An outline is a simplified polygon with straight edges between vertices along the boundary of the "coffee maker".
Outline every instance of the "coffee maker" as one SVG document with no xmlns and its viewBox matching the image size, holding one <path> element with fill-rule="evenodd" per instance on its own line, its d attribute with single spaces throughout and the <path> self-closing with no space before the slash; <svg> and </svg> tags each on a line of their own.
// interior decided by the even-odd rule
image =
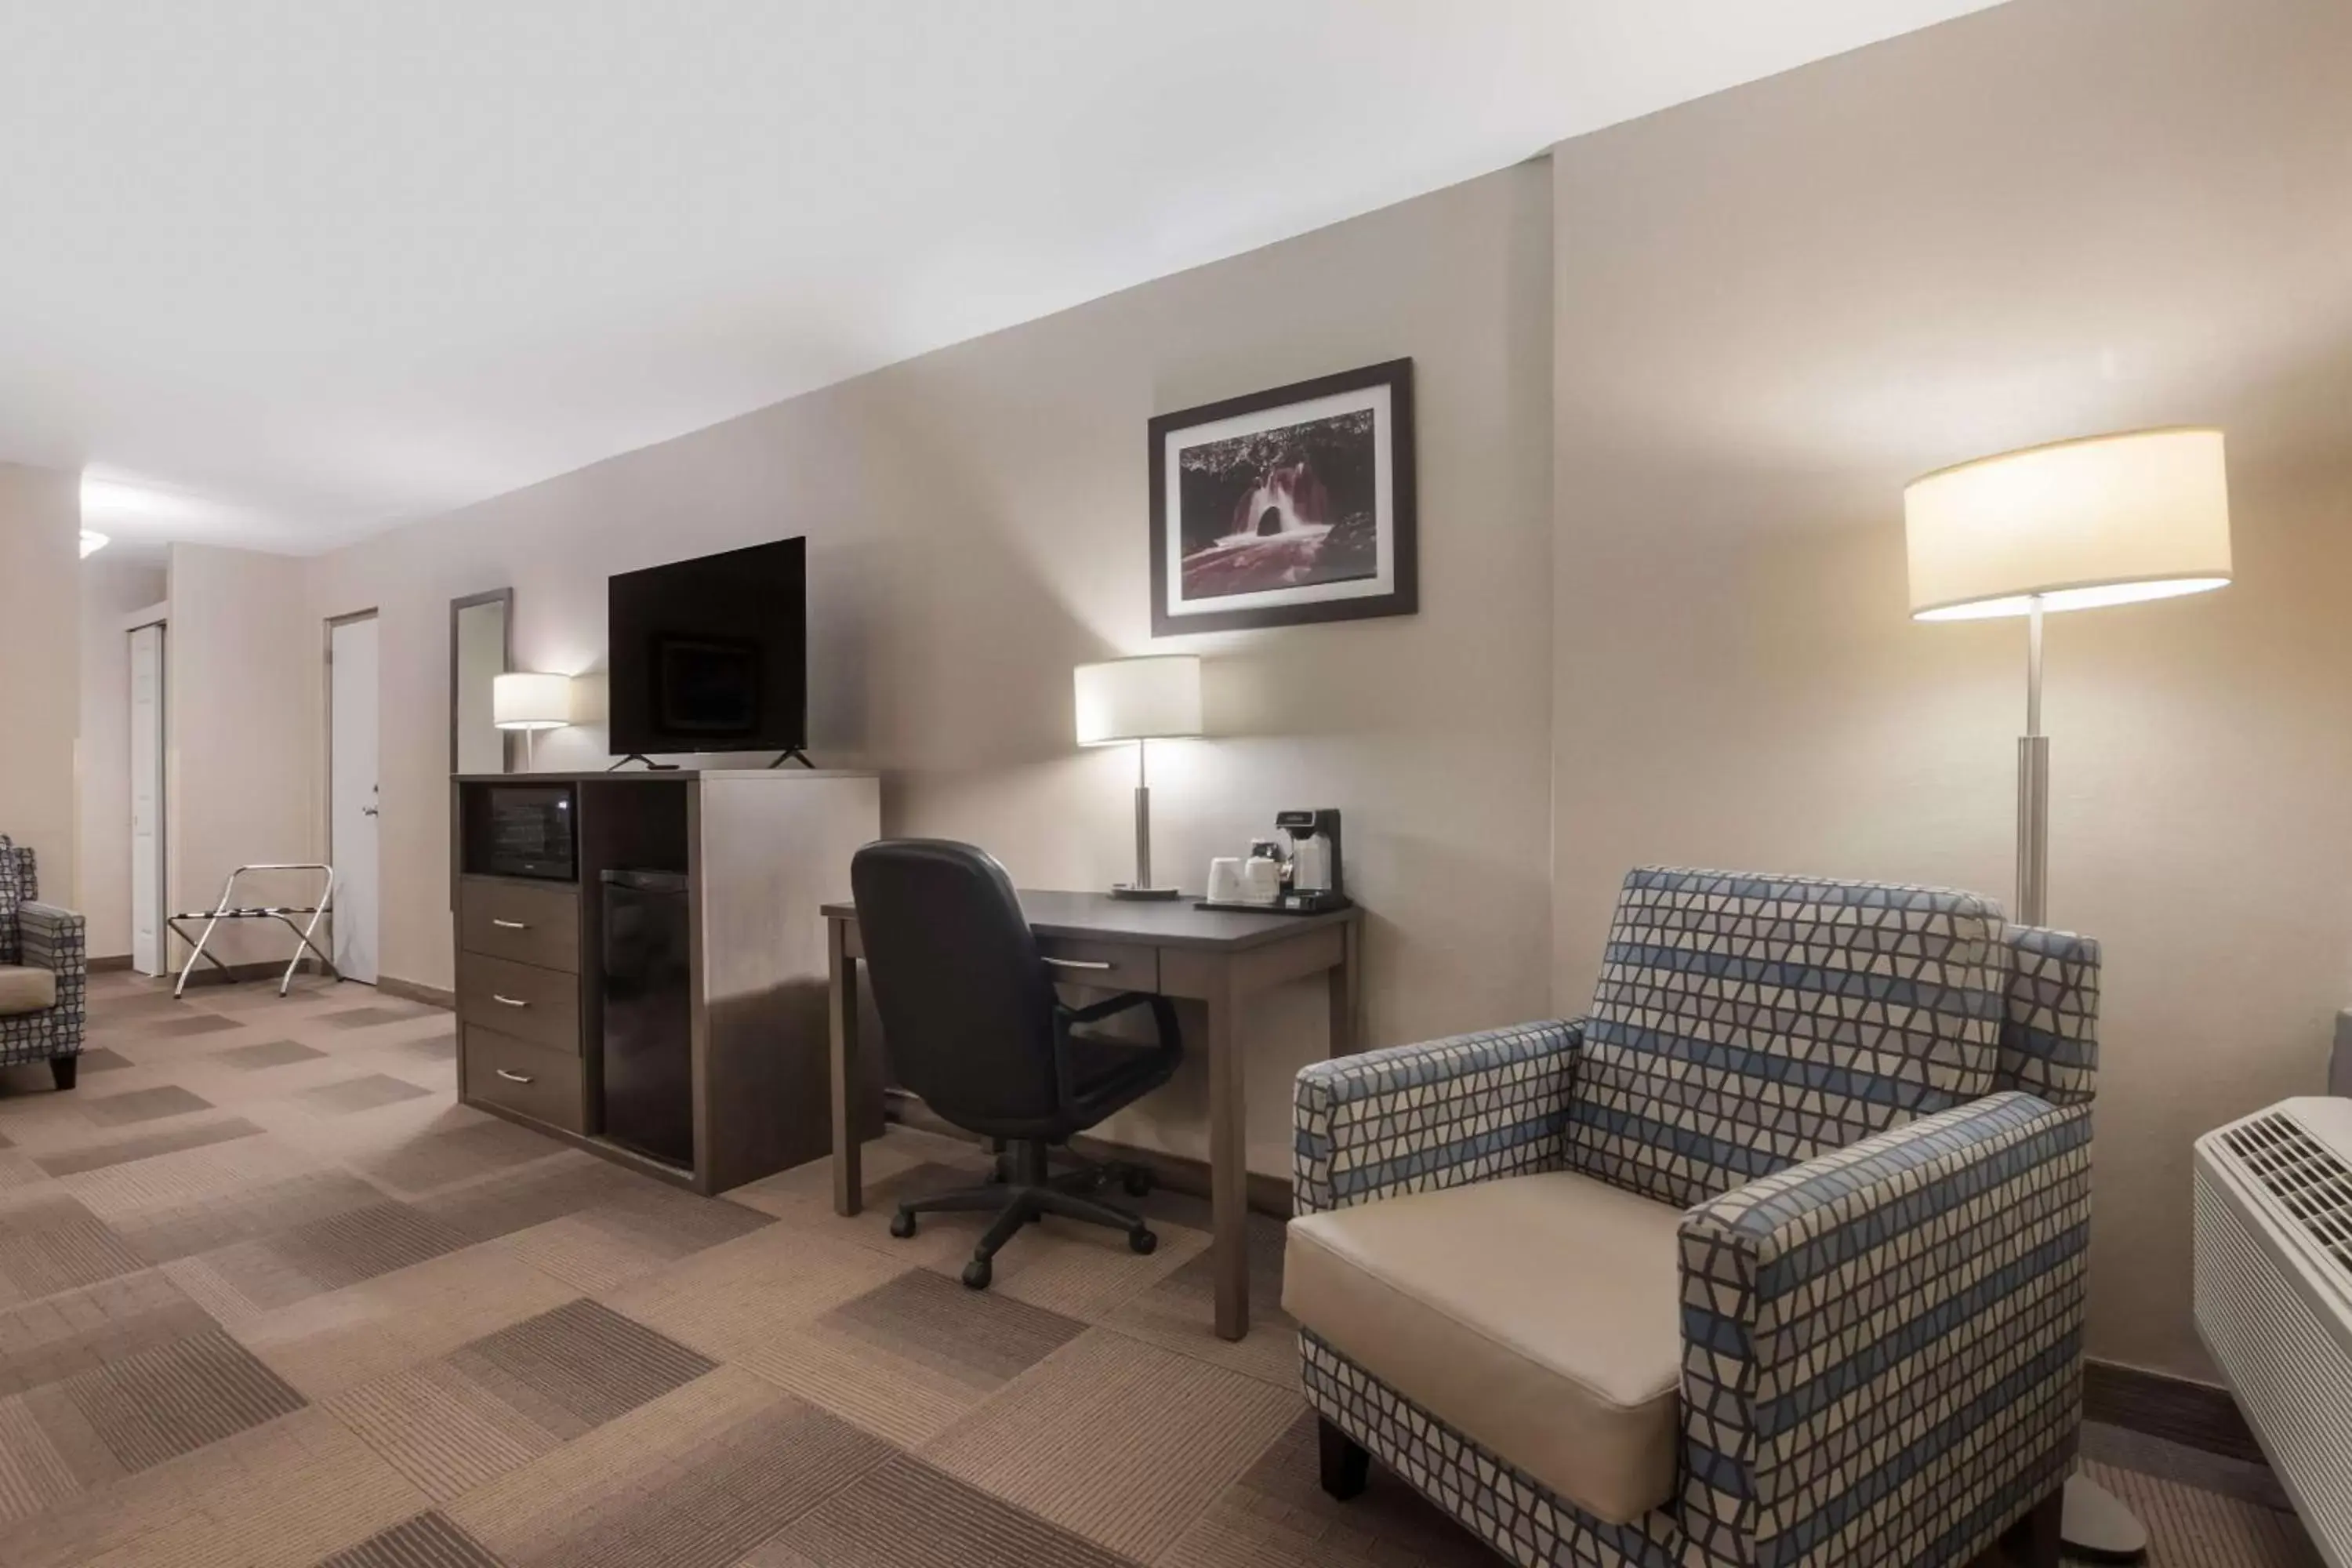
<svg viewBox="0 0 2352 1568">
<path fill-rule="evenodd" d="M 1275 825 L 1290 840 L 1285 861 L 1285 887 L 1278 907 L 1289 912 L 1316 913 L 1349 908 L 1350 900 L 1345 891 L 1341 855 L 1341 818 L 1337 807 L 1278 810 Z"/>
</svg>

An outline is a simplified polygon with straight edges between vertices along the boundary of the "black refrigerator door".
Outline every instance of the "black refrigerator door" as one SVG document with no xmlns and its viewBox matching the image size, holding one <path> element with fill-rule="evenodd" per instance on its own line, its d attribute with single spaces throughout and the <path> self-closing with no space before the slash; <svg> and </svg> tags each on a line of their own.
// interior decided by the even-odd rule
<svg viewBox="0 0 2352 1568">
<path fill-rule="evenodd" d="M 694 1164 L 691 1094 L 688 916 L 685 877 L 667 872 L 607 871 L 603 874 L 603 1089 L 605 1137 L 682 1168 Z"/>
</svg>

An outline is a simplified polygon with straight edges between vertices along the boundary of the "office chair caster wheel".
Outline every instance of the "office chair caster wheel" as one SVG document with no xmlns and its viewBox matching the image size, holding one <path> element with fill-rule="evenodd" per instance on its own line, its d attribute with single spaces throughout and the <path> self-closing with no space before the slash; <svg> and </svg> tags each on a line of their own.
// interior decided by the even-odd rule
<svg viewBox="0 0 2352 1568">
<path fill-rule="evenodd" d="M 992 1265 L 988 1259 L 976 1259 L 967 1264 L 961 1274 L 961 1281 L 967 1288 L 976 1290 L 986 1289 L 992 1281 Z"/>
<path fill-rule="evenodd" d="M 894 1237 L 904 1239 L 913 1237 L 917 1230 L 917 1216 L 911 1212 L 902 1209 L 894 1214 L 889 1225 L 889 1231 Z"/>
<path fill-rule="evenodd" d="M 1128 1240 L 1132 1251 L 1139 1255 L 1150 1255 L 1157 1249 L 1157 1235 L 1149 1228 L 1139 1227 L 1128 1233 Z"/>
<path fill-rule="evenodd" d="M 1130 1168 L 1123 1174 L 1122 1186 L 1126 1194 L 1131 1197 L 1141 1198 L 1150 1194 L 1155 1187 L 1155 1179 L 1152 1171 L 1141 1168 Z"/>
</svg>

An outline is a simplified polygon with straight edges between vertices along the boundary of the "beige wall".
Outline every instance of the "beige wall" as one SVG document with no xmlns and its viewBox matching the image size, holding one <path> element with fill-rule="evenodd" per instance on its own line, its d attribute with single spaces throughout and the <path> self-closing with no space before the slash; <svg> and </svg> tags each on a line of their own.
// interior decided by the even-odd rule
<svg viewBox="0 0 2352 1568">
<path fill-rule="evenodd" d="M 79 639 L 77 578 L 79 520 L 79 475 L 0 462 L 0 636 L 6 639 L 0 658 L 0 834 L 36 849 L 43 899 L 63 905 L 75 892 L 75 742 L 78 726 Z"/>
<path fill-rule="evenodd" d="M 80 563 L 79 746 L 78 755 L 78 882 L 73 906 L 85 915 L 89 953 L 94 958 L 124 956 L 131 952 L 131 907 L 130 669 L 126 617 L 163 599 L 167 574 L 159 563 L 103 552 Z"/>
<path fill-rule="evenodd" d="M 1210 741 L 1154 748 L 1157 861 L 1197 887 L 1212 852 L 1234 853 L 1283 806 L 1339 805 L 1347 814 L 1349 879 L 1369 906 L 1370 1036 L 1386 1043 L 1542 1015 L 1548 1002 L 1549 238 L 1549 174 L 1529 164 L 912 362 L 344 550 L 313 563 L 310 618 L 380 606 L 383 667 L 383 973 L 441 986 L 451 979 L 446 890 L 447 600 L 512 584 L 518 666 L 574 672 L 602 668 L 605 576 L 614 572 L 791 534 L 810 538 L 813 749 L 820 763 L 884 770 L 886 828 L 981 841 L 1031 886 L 1098 887 L 1131 870 L 1131 752 L 1072 745 L 1071 666 L 1109 655 L 1184 647 L 1208 653 Z M 1423 613 L 1414 617 L 1152 644 L 1148 637 L 1145 426 L 1152 414 L 1402 355 L 1417 362 Z M 1278 997 L 1249 1032 L 1252 1165 L 1287 1172 L 1289 1078 L 1322 1048 L 1317 996 Z M 1112 1131 L 1197 1152 L 1202 1081 L 1195 1072 Z M 541 738 L 541 768 L 604 764 L 604 735 L 592 727 Z"/>
<path fill-rule="evenodd" d="M 2200 1130 L 2287 1094 L 2315 1090 L 2352 952 L 2352 96 L 2341 91 L 2352 8 L 2292 0 L 2075 0 L 2009 5 L 1557 148 L 1556 981 L 1564 1008 L 1589 996 L 1614 881 L 1642 859 L 1930 880 L 2008 895 L 2024 639 L 2020 622 L 1921 626 L 1906 619 L 1900 489 L 1928 468 L 2057 437 L 2162 423 L 2217 423 L 2229 432 L 2238 580 L 2221 594 L 2053 620 L 2047 715 L 2055 763 L 2052 916 L 2107 943 L 2090 1352 L 2105 1358 L 2210 1377 L 2189 1318 L 2189 1142 Z"/>
<path fill-rule="evenodd" d="M 315 858 L 309 716 L 323 701 L 324 631 L 308 614 L 306 560 L 216 546 L 174 544 L 169 554 L 171 619 L 167 635 L 167 905 L 174 911 L 212 906 L 228 873 L 239 864 L 296 862 Z M 230 963 L 286 960 L 293 939 L 274 921 L 226 924 L 207 950 Z M 239 887 L 240 900 L 310 903 L 317 892 L 317 879 L 288 876 Z M 174 945 L 174 963 L 186 949 Z"/>
</svg>

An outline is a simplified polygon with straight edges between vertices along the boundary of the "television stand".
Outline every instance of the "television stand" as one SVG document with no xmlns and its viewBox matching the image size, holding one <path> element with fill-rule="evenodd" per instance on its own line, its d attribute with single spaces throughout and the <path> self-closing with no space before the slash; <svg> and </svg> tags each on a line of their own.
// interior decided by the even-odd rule
<svg viewBox="0 0 2352 1568">
<path fill-rule="evenodd" d="M 766 767 L 771 771 L 783 767 L 789 762 L 796 761 L 804 768 L 814 770 L 814 764 L 800 746 L 787 749 Z"/>
<path fill-rule="evenodd" d="M 679 764 L 666 764 L 654 762 L 651 758 L 642 753 L 633 752 L 622 758 L 604 770 L 608 773 L 620 771 L 633 761 L 643 762 L 650 772 L 679 771 Z"/>
</svg>

